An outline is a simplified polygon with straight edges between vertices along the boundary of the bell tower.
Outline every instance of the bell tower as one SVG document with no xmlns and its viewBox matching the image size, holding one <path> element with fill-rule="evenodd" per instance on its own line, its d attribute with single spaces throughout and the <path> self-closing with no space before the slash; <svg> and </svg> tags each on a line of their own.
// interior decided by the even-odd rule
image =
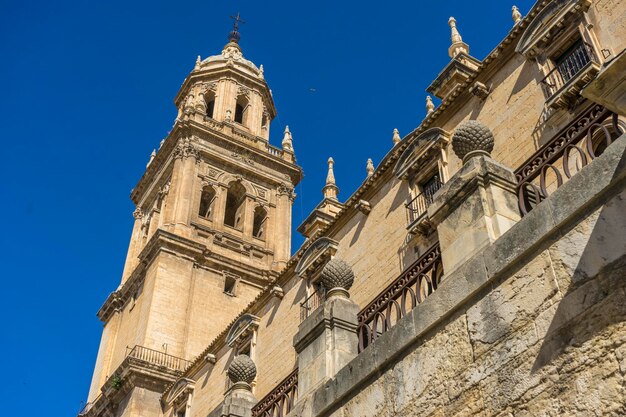
<svg viewBox="0 0 626 417">
<path fill-rule="evenodd" d="M 263 66 L 258 67 L 244 57 L 239 46 L 238 17 L 221 54 L 197 60 L 191 73 L 187 76 L 174 100 L 178 113 L 174 127 L 151 156 L 145 172 L 130 195 L 135 205 L 133 229 L 120 286 L 108 297 L 98 314 L 104 326 L 87 406 L 81 415 L 98 416 L 135 416 L 140 411 L 141 416 L 160 416 L 160 393 L 232 320 L 287 263 L 291 249 L 291 207 L 295 197 L 293 190 L 303 176 L 296 163 L 291 132 L 286 127 L 280 148 L 269 145 L 270 123 L 277 114 L 271 92 L 264 78 Z"/>
</svg>

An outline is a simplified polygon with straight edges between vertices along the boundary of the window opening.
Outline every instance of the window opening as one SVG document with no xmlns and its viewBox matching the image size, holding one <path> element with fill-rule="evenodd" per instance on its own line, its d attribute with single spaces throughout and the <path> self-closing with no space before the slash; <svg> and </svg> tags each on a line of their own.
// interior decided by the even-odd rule
<svg viewBox="0 0 626 417">
<path fill-rule="evenodd" d="M 227 193 L 225 217 L 224 218 L 224 224 L 231 227 L 241 230 L 243 221 L 243 215 L 246 191 L 242 184 L 238 182 L 231 183 Z"/>
<path fill-rule="evenodd" d="M 212 214 L 213 204 L 216 196 L 216 192 L 213 188 L 209 186 L 205 186 L 202 191 L 201 196 L 199 210 L 198 215 L 203 218 L 210 219 Z"/>
<path fill-rule="evenodd" d="M 253 231 L 253 236 L 262 240 L 265 236 L 265 225 L 267 218 L 267 212 L 262 206 L 256 207 L 254 212 Z"/>
</svg>

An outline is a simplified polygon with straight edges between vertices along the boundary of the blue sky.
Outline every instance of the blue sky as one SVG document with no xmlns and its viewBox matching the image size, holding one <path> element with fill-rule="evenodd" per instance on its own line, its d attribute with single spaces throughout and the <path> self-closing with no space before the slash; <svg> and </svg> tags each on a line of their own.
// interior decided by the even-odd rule
<svg viewBox="0 0 626 417">
<path fill-rule="evenodd" d="M 1 2 L 0 25 L 0 111 L 2 146 L 0 218 L 4 220 L 0 246 L 4 295 L 0 310 L 4 319 L 2 337 L 4 415 L 37 416 L 73 416 L 86 398 L 102 326 L 94 314 L 119 282 L 131 228 L 133 207 L 128 194 L 142 174 L 150 154 L 171 127 L 176 114 L 173 99 L 184 78 L 193 67 L 197 55 L 207 56 L 220 53 L 232 24 L 228 16 L 239 11 L 247 23 L 241 27 L 243 55 L 263 66 L 280 115 L 273 121 L 271 143 L 279 145 L 285 123 L 291 127 L 298 161 L 306 173 L 293 209 L 294 252 L 303 240 L 294 230 L 320 200 L 328 156 L 333 156 L 341 201 L 347 199 L 364 178 L 367 157 L 377 164 L 390 148 L 393 128 L 397 127 L 403 136 L 419 124 L 425 113 L 425 89 L 448 61 L 449 31 L 447 20 L 452 14 L 473 55 L 482 60 L 512 28 L 511 5 L 500 0 L 450 0 L 443 2 L 399 1 L 378 2 L 360 1 L 149 1 L 57 1 Z M 531 8 L 532 0 L 515 1 L 524 15 Z"/>
</svg>

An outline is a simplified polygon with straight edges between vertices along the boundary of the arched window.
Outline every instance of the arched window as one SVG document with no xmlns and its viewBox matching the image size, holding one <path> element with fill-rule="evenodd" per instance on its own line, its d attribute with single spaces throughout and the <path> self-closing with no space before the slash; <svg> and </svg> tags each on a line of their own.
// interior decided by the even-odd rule
<svg viewBox="0 0 626 417">
<path fill-rule="evenodd" d="M 215 201 L 216 193 L 214 189 L 210 186 L 205 186 L 202 190 L 200 201 L 199 210 L 198 215 L 203 218 L 210 219 L 212 214 L 214 201 Z"/>
<path fill-rule="evenodd" d="M 235 122 L 246 126 L 248 121 L 247 120 L 247 116 L 249 104 L 248 100 L 245 96 L 241 96 L 237 99 L 234 118 Z"/>
<path fill-rule="evenodd" d="M 204 99 L 206 107 L 206 116 L 209 118 L 214 118 L 215 102 L 215 94 L 211 91 L 209 91 L 204 94 Z"/>
<path fill-rule="evenodd" d="M 227 191 L 226 206 L 224 220 L 224 224 L 231 227 L 241 230 L 243 226 L 244 211 L 246 190 L 240 182 L 232 182 L 229 186 L 228 193 Z"/>
<path fill-rule="evenodd" d="M 257 206 L 254 211 L 253 230 L 253 236 L 260 239 L 265 239 L 265 231 L 266 225 L 265 225 L 267 218 L 267 212 L 262 206 Z"/>
</svg>

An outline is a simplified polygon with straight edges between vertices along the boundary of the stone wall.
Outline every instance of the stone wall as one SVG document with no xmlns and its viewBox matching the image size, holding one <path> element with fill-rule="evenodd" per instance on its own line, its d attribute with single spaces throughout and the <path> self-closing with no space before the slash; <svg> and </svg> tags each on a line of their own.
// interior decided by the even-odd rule
<svg viewBox="0 0 626 417">
<path fill-rule="evenodd" d="M 300 399 L 293 416 L 431 416 L 470 415 L 499 416 L 624 415 L 626 410 L 626 279 L 626 139 L 625 134 L 601 156 L 585 168 L 483 252 L 446 277 L 438 290 L 339 372 L 334 379 L 308 397 Z"/>
</svg>

